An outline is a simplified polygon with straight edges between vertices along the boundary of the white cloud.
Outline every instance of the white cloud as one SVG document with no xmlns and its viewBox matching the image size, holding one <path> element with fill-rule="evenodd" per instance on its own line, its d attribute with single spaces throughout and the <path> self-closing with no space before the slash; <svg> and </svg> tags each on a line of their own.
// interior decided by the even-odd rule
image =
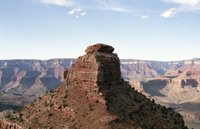
<svg viewBox="0 0 200 129">
<path fill-rule="evenodd" d="M 74 8 L 68 12 L 68 15 L 75 15 L 76 18 L 79 18 L 81 16 L 85 16 L 87 13 L 83 10 L 80 8 Z"/>
<path fill-rule="evenodd" d="M 87 12 L 83 12 L 79 15 L 83 16 L 87 15 Z"/>
<path fill-rule="evenodd" d="M 80 8 L 75 8 L 71 10 L 67 13 L 70 15 L 74 15 L 74 14 L 79 12 L 83 10 Z"/>
<path fill-rule="evenodd" d="M 146 20 L 147 19 L 149 18 L 149 15 L 142 15 L 141 18 Z"/>
<path fill-rule="evenodd" d="M 180 4 L 184 5 L 193 6 L 198 6 L 200 4 L 200 0 L 165 0 L 168 2 Z"/>
<path fill-rule="evenodd" d="M 111 0 L 88 0 L 88 2 L 90 1 L 96 4 L 93 4 L 94 6 L 82 4 L 84 3 L 80 0 L 40 0 L 43 4 L 50 5 L 60 6 L 65 7 L 68 9 L 70 9 L 70 11 L 68 11 L 68 15 L 71 15 L 76 17 L 79 18 L 79 17 L 87 15 L 87 10 L 103 10 L 117 12 L 127 12 L 127 10 L 121 7 L 121 5 Z"/>
<path fill-rule="evenodd" d="M 43 3 L 49 5 L 63 6 L 67 8 L 71 9 L 68 13 L 68 15 L 73 15 L 78 18 L 81 16 L 85 16 L 87 13 L 81 8 L 79 6 L 76 2 L 75 4 L 75 0 L 41 0 L 42 2 Z"/>
<path fill-rule="evenodd" d="M 178 6 L 168 9 L 161 14 L 161 16 L 165 18 L 169 18 L 174 16 L 179 13 L 186 12 L 191 12 L 200 10 L 200 0 L 165 0 L 165 2 L 172 3 L 178 4 L 176 5 Z"/>
<path fill-rule="evenodd" d="M 161 14 L 162 17 L 167 18 L 168 18 L 172 17 L 177 14 L 177 8 L 171 8 L 165 11 L 165 12 Z"/>
<path fill-rule="evenodd" d="M 126 12 L 128 11 L 122 8 L 109 6 L 111 7 L 108 8 L 112 11 L 122 12 Z"/>
<path fill-rule="evenodd" d="M 60 6 L 72 6 L 73 5 L 73 1 L 71 0 L 41 0 L 44 4 L 48 4 Z"/>
</svg>

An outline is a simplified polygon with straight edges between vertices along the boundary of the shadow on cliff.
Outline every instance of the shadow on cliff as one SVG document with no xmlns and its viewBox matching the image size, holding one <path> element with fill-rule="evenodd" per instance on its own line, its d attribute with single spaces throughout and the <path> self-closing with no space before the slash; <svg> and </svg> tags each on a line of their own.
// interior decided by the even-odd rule
<svg viewBox="0 0 200 129">
<path fill-rule="evenodd" d="M 136 92 L 136 91 L 132 89 L 129 83 L 124 81 L 122 78 L 119 82 L 120 83 L 111 84 L 107 84 L 107 86 L 100 86 L 100 91 L 103 95 L 105 97 L 108 110 L 111 114 L 114 114 L 120 117 L 124 117 L 126 115 L 130 115 L 128 114 L 135 110 L 139 105 L 142 106 L 144 101 L 145 96 Z"/>
<path fill-rule="evenodd" d="M 8 104 L 0 103 L 0 113 L 1 111 L 10 110 L 15 110 L 16 111 L 21 109 L 22 107 L 23 106 L 13 105 Z"/>
<path fill-rule="evenodd" d="M 141 82 L 142 85 L 145 92 L 149 93 L 150 95 L 155 96 L 165 97 L 167 96 L 163 94 L 159 91 L 162 90 L 166 85 L 167 87 L 168 82 L 165 80 L 150 80 L 146 82 Z"/>
</svg>

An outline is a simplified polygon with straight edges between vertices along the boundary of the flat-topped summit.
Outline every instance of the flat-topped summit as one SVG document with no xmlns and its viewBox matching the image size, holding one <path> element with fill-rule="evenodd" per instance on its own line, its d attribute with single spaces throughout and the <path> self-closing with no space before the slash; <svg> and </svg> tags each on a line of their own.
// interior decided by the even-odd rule
<svg viewBox="0 0 200 129">
<path fill-rule="evenodd" d="M 101 52 L 103 52 L 112 53 L 114 50 L 115 49 L 111 46 L 105 44 L 99 43 L 95 44 L 87 47 L 88 48 L 84 51 L 87 53 Z"/>
</svg>

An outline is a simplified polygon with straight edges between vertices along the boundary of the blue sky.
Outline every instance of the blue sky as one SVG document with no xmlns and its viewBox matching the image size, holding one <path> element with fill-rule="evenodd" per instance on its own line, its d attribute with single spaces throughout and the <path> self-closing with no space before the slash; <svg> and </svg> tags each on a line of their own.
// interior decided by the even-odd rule
<svg viewBox="0 0 200 129">
<path fill-rule="evenodd" d="M 84 54 L 84 50 L 88 45 L 99 42 L 109 44 L 114 47 L 120 58 L 144 59 L 149 60 L 160 60 L 165 61 L 187 59 L 200 57 L 200 0 L 0 0 L 0 59 L 39 59 L 62 58 L 77 57 Z"/>
</svg>

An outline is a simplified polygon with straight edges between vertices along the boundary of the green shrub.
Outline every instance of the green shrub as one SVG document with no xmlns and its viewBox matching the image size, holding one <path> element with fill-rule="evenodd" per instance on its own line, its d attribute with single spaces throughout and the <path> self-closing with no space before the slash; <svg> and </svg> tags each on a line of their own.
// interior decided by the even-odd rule
<svg viewBox="0 0 200 129">
<path fill-rule="evenodd" d="M 35 105 L 34 102 L 31 102 L 30 105 L 31 106 L 33 107 Z"/>
<path fill-rule="evenodd" d="M 49 107 L 49 104 L 46 100 L 44 104 L 46 108 L 48 105 Z"/>
<path fill-rule="evenodd" d="M 66 92 L 63 98 L 66 99 L 68 96 L 67 92 Z"/>
<path fill-rule="evenodd" d="M 68 106 L 65 102 L 63 105 L 63 107 L 67 107 Z"/>
<path fill-rule="evenodd" d="M 53 113 L 49 112 L 48 117 L 54 116 L 53 115 Z"/>
<path fill-rule="evenodd" d="M 89 107 L 89 111 L 94 111 L 94 106 L 90 104 Z"/>
<path fill-rule="evenodd" d="M 10 120 L 11 120 L 11 121 L 16 119 L 13 115 L 13 114 L 9 112 L 9 113 L 6 114 L 5 117 Z"/>
</svg>

